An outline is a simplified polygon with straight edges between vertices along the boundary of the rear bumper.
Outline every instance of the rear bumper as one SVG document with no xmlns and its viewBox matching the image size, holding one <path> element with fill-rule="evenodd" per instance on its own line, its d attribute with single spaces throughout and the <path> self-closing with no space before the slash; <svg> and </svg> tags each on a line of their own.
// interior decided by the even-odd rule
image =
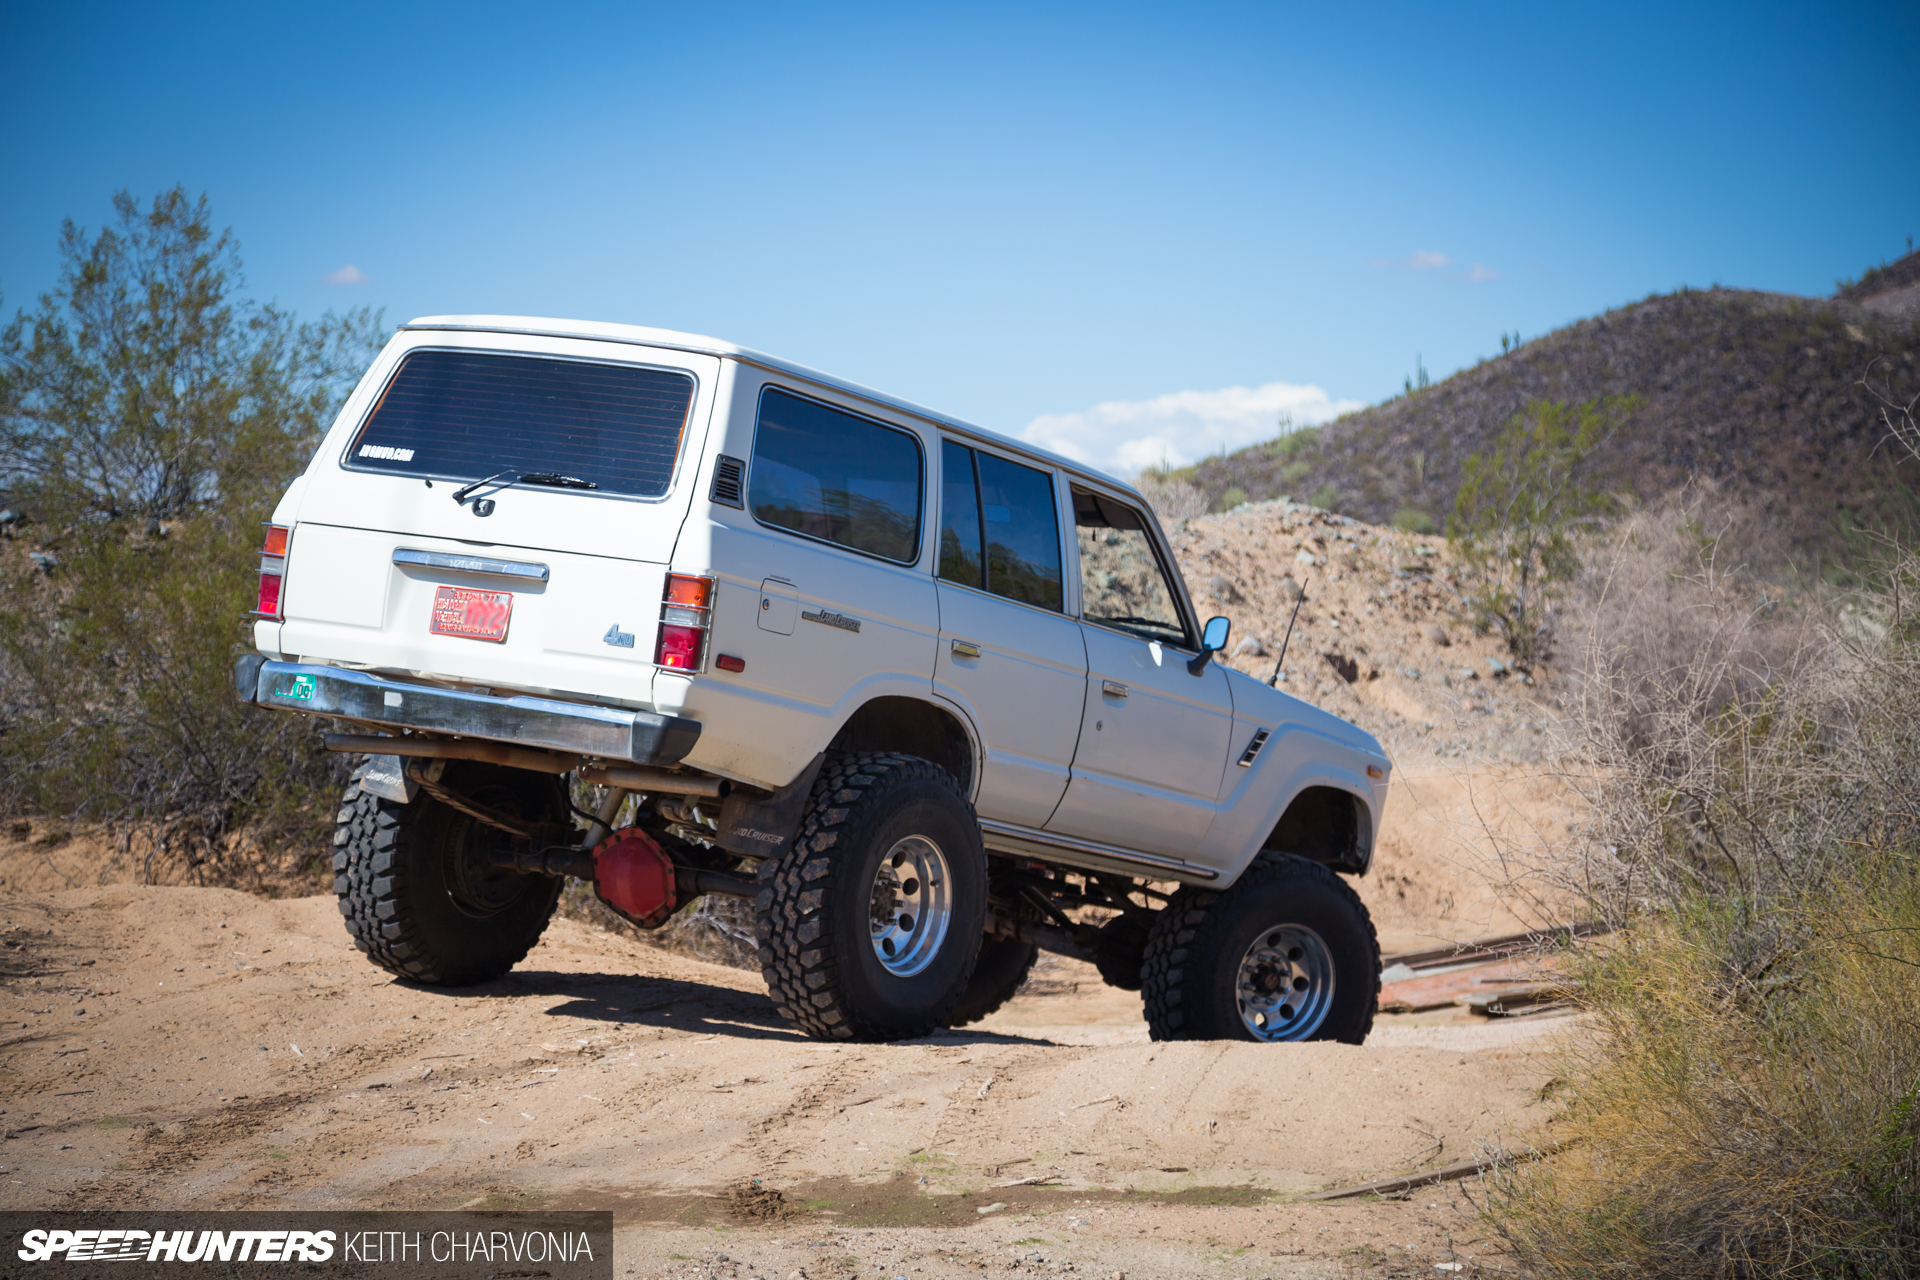
<svg viewBox="0 0 1920 1280">
<path fill-rule="evenodd" d="M 235 669 L 236 692 L 241 701 L 272 708 L 345 719 L 397 729 L 413 729 L 658 766 L 676 765 L 692 750 L 701 732 L 701 722 L 690 718 L 561 701 L 526 695 L 492 696 L 387 680 L 367 673 L 329 666 L 271 661 L 258 653 L 240 658 Z"/>
</svg>

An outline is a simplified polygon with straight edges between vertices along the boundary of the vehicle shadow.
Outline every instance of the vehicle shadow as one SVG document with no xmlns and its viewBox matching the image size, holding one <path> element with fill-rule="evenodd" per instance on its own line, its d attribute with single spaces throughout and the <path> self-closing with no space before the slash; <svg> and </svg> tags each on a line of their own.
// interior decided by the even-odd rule
<svg viewBox="0 0 1920 1280">
<path fill-rule="evenodd" d="M 608 973 L 517 970 L 493 982 L 458 989 L 430 988 L 440 996 L 493 999 L 502 996 L 559 996 L 565 999 L 547 1010 L 548 1016 L 585 1019 L 618 1025 L 640 1026 L 745 1039 L 814 1043 L 779 1015 L 769 995 L 705 983 L 672 978 Z M 944 1029 L 912 1043 L 951 1045 L 986 1044 L 1042 1045 L 1052 1043 L 1042 1038 L 1005 1034 L 972 1028 Z"/>
</svg>

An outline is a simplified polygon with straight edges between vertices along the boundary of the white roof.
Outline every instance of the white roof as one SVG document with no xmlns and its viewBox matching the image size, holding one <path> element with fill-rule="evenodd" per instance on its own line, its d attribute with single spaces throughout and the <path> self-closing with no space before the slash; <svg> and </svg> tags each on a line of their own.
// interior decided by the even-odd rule
<svg viewBox="0 0 1920 1280">
<path fill-rule="evenodd" d="M 595 339 L 689 351 L 739 360 L 814 382 L 1039 458 L 1043 458 L 1064 469 L 1137 494 L 1132 486 L 1098 469 L 1024 441 L 1018 440 L 871 388 L 784 359 L 711 337 L 637 325 L 540 317 L 484 315 L 421 316 L 402 326 L 403 330 L 470 330 Z"/>
</svg>

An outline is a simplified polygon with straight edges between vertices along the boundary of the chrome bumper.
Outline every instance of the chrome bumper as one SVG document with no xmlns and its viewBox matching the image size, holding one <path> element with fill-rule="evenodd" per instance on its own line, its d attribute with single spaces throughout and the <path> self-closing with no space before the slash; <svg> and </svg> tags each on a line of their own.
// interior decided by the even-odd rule
<svg viewBox="0 0 1920 1280">
<path fill-rule="evenodd" d="M 651 765 L 677 765 L 693 747 L 702 729 L 698 720 L 649 712 L 595 706 L 525 695 L 497 697 L 388 680 L 363 672 L 329 666 L 272 661 L 257 653 L 241 657 L 235 668 L 236 693 L 243 702 L 326 717 L 335 717 L 397 729 L 412 729 Z"/>
</svg>

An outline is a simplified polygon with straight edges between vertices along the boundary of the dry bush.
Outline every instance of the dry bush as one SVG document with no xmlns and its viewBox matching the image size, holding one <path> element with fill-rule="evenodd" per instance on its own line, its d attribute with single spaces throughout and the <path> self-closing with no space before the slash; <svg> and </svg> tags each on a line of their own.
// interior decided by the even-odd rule
<svg viewBox="0 0 1920 1280">
<path fill-rule="evenodd" d="M 1884 632 L 1877 598 L 1841 599 L 1819 588 L 1796 588 L 1753 575 L 1731 549 L 1754 550 L 1769 534 L 1751 509 L 1699 489 L 1623 521 L 1589 560 L 1569 615 L 1576 650 L 1560 684 L 1568 757 L 1582 762 L 1575 782 L 1597 823 L 1566 865 L 1577 889 L 1604 922 L 1619 924 L 1697 892 L 1735 893 L 1753 901 L 1820 877 L 1824 863 L 1884 805 L 1887 777 L 1866 737 L 1879 717 L 1863 700 L 1870 683 L 1885 686 L 1877 696 L 1910 699 L 1871 642 Z M 1911 758 L 1913 746 L 1893 744 L 1897 754 Z"/>
<path fill-rule="evenodd" d="M 1574 782 L 1590 807 L 1591 823 L 1572 841 L 1525 869 L 1570 890 L 1615 932 L 1572 958 L 1586 1020 L 1564 1046 L 1565 1108 L 1554 1129 L 1576 1145 L 1550 1162 L 1503 1171 L 1489 1220 L 1533 1272 L 1550 1276 L 1877 1277 L 1920 1273 L 1920 780 L 1920 628 L 1913 611 L 1920 561 L 1897 562 L 1880 591 L 1846 596 L 1769 582 L 1728 558 L 1729 548 L 1765 535 L 1740 508 L 1698 493 L 1626 521 L 1595 558 L 1578 606 L 1580 647 L 1563 686 Z"/>
<path fill-rule="evenodd" d="M 1142 473 L 1135 484 L 1153 508 L 1163 527 L 1170 528 L 1179 522 L 1207 514 L 1210 506 L 1206 493 L 1197 486 L 1189 482 L 1153 472 Z"/>
<path fill-rule="evenodd" d="M 1700 896 L 1587 956 L 1577 969 L 1589 1022 L 1562 1065 L 1572 1092 L 1555 1133 L 1573 1145 L 1550 1162 L 1498 1172 L 1491 1221 L 1531 1273 L 1556 1277 L 1896 1277 L 1920 1268 L 1920 861 L 1911 845 L 1856 861 L 1822 888 L 1774 905 L 1793 941 L 1758 968 L 1750 964 L 1750 920 L 1733 900 Z"/>
</svg>

